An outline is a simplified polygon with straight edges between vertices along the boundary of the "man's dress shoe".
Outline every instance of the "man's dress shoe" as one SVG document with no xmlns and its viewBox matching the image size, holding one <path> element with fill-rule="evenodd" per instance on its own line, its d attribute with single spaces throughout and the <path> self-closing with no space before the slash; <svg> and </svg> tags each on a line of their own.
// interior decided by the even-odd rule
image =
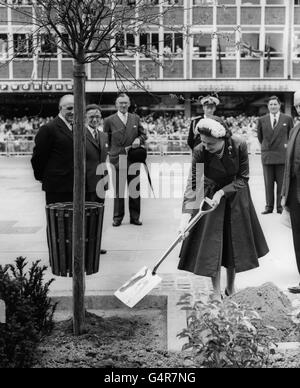
<svg viewBox="0 0 300 388">
<path fill-rule="evenodd" d="M 300 292 L 300 285 L 298 286 L 288 288 L 288 291 L 291 293 L 295 294 L 299 294 Z"/>
<path fill-rule="evenodd" d="M 264 210 L 261 214 L 266 215 L 264 214 L 269 214 L 273 213 L 273 210 L 269 210 L 268 209 Z"/>
<path fill-rule="evenodd" d="M 117 227 L 121 225 L 121 221 L 113 221 L 113 224 L 111 224 L 115 227 Z"/>
<path fill-rule="evenodd" d="M 103 249 L 101 249 L 100 252 L 100 254 L 106 254 L 107 252 L 107 250 Z"/>
<path fill-rule="evenodd" d="M 130 220 L 130 224 L 137 225 L 137 226 L 141 226 L 142 224 L 143 223 L 139 220 Z"/>
<path fill-rule="evenodd" d="M 277 209 L 277 213 L 280 214 L 282 214 L 283 210 L 284 209 Z"/>
</svg>

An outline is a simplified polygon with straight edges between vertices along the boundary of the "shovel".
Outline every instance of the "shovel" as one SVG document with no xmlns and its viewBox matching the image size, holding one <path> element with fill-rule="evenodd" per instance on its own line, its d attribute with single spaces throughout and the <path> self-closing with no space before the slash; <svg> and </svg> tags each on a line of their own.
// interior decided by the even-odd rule
<svg viewBox="0 0 300 388">
<path fill-rule="evenodd" d="M 179 235 L 162 256 L 159 261 L 152 270 L 151 270 L 145 266 L 116 291 L 114 295 L 125 304 L 129 307 L 132 308 L 154 288 L 160 283 L 162 279 L 156 273 L 159 267 L 166 258 L 179 242 L 183 240 L 184 235 L 192 229 L 202 216 L 211 212 L 218 206 L 213 204 L 213 202 L 208 198 L 204 198 L 200 205 L 200 208 L 196 216 L 191 219 L 183 233 Z M 209 205 L 209 208 L 206 210 L 202 210 L 205 204 Z"/>
</svg>

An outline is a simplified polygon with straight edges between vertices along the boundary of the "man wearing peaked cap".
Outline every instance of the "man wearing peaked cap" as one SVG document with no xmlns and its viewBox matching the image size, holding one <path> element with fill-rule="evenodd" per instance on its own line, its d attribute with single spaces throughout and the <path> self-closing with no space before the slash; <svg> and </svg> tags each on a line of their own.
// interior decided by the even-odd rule
<svg viewBox="0 0 300 388">
<path fill-rule="evenodd" d="M 298 123 L 291 132 L 287 148 L 286 162 L 283 182 L 281 203 L 284 208 L 289 211 L 290 215 L 293 238 L 296 260 L 299 274 L 300 276 L 300 123 Z M 300 90 L 294 94 L 294 105 L 299 117 L 300 115 Z M 292 293 L 300 293 L 300 283 L 299 285 L 288 289 Z"/>
<path fill-rule="evenodd" d="M 220 102 L 218 98 L 211 96 L 206 96 L 201 99 L 200 102 L 203 108 L 204 115 L 202 117 L 202 115 L 192 118 L 190 127 L 189 132 L 187 143 L 192 150 L 201 142 L 200 136 L 197 132 L 196 134 L 195 131 L 197 124 L 200 119 L 209 117 L 214 115 L 217 106 Z"/>
</svg>

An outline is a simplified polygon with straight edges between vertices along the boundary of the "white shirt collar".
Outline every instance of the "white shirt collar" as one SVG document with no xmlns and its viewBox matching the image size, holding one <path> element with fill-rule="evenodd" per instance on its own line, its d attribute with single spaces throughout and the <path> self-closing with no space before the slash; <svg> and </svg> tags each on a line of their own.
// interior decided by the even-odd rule
<svg viewBox="0 0 300 388">
<path fill-rule="evenodd" d="M 67 121 L 66 120 L 60 113 L 59 115 L 58 115 L 61 120 L 63 120 L 63 121 L 69 129 L 71 131 L 72 131 L 72 127 L 70 123 Z"/>
<path fill-rule="evenodd" d="M 92 128 L 88 125 L 87 127 L 89 131 L 92 135 L 94 138 L 94 129 Z"/>
<path fill-rule="evenodd" d="M 275 117 L 278 122 L 280 114 L 280 112 L 277 112 L 274 116 L 274 114 L 270 114 L 271 119 L 273 122 L 274 118 Z"/>
<path fill-rule="evenodd" d="M 120 119 L 124 122 L 125 119 L 127 122 L 128 116 L 128 112 L 127 112 L 124 114 L 119 111 L 117 113 Z"/>
</svg>

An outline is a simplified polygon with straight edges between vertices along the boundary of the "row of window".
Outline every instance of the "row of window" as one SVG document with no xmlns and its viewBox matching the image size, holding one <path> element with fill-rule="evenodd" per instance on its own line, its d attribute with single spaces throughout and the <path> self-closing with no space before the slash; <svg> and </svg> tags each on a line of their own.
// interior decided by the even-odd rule
<svg viewBox="0 0 300 388">
<path fill-rule="evenodd" d="M 236 5 L 238 0 L 193 0 L 193 5 L 216 5 L 214 4 L 221 5 Z M 114 0 L 114 4 L 115 3 L 122 5 L 134 6 L 137 4 L 141 4 L 158 5 L 160 2 L 160 0 Z M 32 5 L 34 1 L 32 0 L 6 0 L 3 2 L 7 4 L 9 3 L 13 5 Z M 184 5 L 184 0 L 161 0 L 163 5 Z M 246 5 L 261 5 L 263 0 L 241 0 L 241 4 Z M 266 5 L 285 5 L 285 0 L 264 0 Z M 296 5 L 300 5 L 300 0 L 291 0 Z M 107 0 L 106 3 L 108 6 L 111 2 L 111 0 Z"/>
<path fill-rule="evenodd" d="M 217 40 L 216 48 L 219 55 L 230 58 L 235 57 L 239 53 L 242 58 L 246 58 L 266 56 L 275 57 L 283 57 L 284 53 L 284 34 L 277 32 L 266 32 L 262 42 L 263 36 L 257 32 L 244 32 L 240 34 L 238 42 L 234 33 L 220 31 L 217 35 L 206 33 L 196 33 L 192 35 L 192 54 L 194 58 L 212 58 L 214 38 Z M 160 45 L 158 33 L 151 32 L 138 35 L 139 45 L 135 40 L 135 35 L 128 33 L 116 35 L 116 55 L 124 57 L 132 58 L 138 53 L 141 58 L 155 58 L 159 56 L 160 48 L 163 49 L 162 54 L 167 57 L 169 56 L 183 58 L 184 38 L 182 33 L 167 32 L 163 34 L 163 44 Z M 42 34 L 37 37 L 38 50 L 34 49 L 33 37 L 28 34 L 13 34 L 12 45 L 13 43 L 13 52 L 15 57 L 31 57 L 34 53 L 38 53 L 40 57 L 56 57 L 58 49 L 54 37 L 46 34 Z M 8 34 L 0 34 L 0 58 L 5 60 L 8 56 L 9 48 L 8 38 Z M 300 58 L 300 32 L 294 35 L 293 50 L 293 58 Z M 259 49 L 264 46 L 264 52 Z M 68 39 L 66 34 L 63 39 Z M 64 52 L 63 56 L 68 56 Z"/>
</svg>

